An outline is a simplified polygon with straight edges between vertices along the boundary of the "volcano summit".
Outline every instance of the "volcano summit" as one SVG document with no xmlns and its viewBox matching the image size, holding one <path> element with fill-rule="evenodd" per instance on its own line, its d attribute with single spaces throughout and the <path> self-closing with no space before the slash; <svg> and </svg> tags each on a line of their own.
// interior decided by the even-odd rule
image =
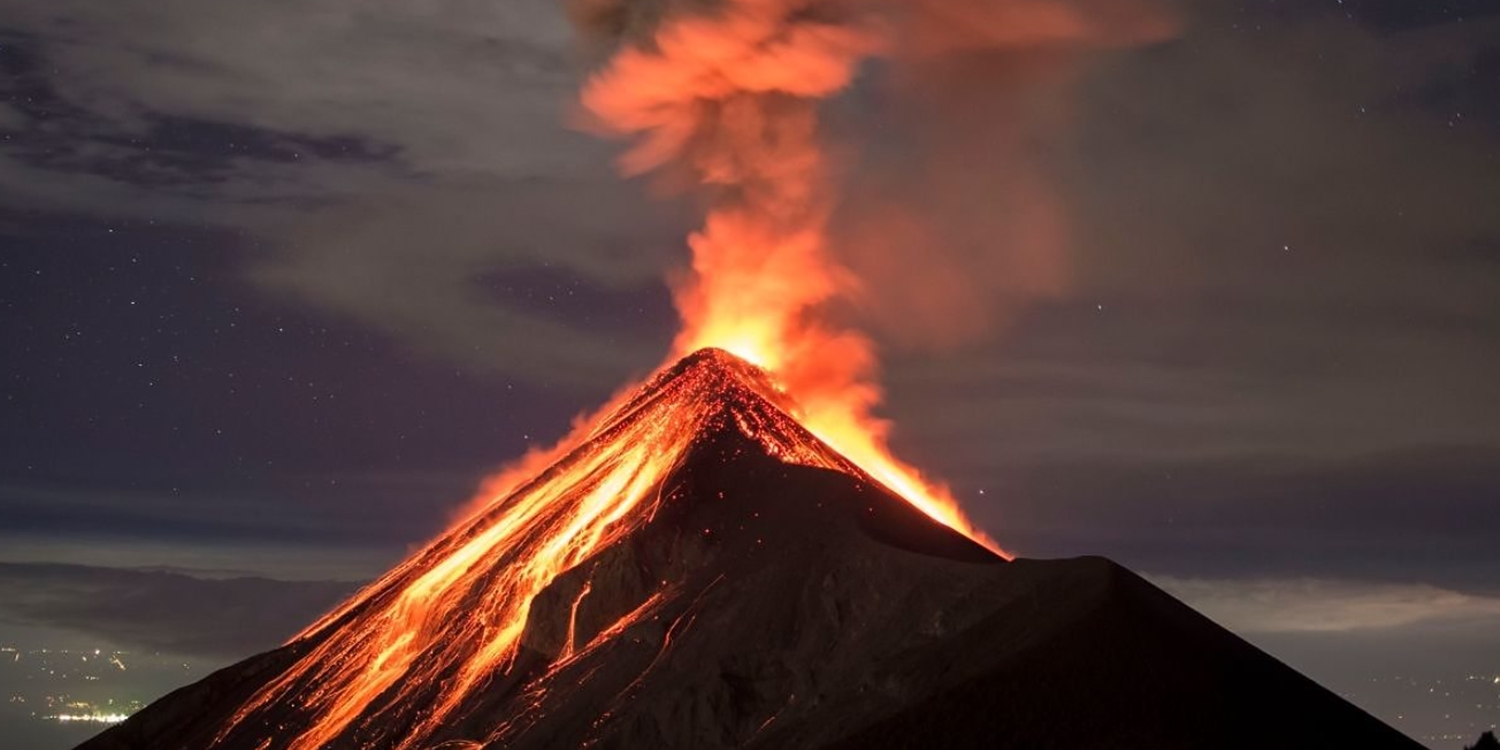
<svg viewBox="0 0 1500 750">
<path fill-rule="evenodd" d="M 598 424 L 587 441 L 532 480 L 475 513 L 277 650 L 247 659 L 167 696 L 80 747 L 90 750 L 223 748 L 229 750 L 560 748 L 1239 748 L 1420 747 L 1107 559 L 1008 560 L 920 512 L 801 427 L 784 397 L 760 370 L 722 351 L 703 349 L 654 378 Z"/>
</svg>

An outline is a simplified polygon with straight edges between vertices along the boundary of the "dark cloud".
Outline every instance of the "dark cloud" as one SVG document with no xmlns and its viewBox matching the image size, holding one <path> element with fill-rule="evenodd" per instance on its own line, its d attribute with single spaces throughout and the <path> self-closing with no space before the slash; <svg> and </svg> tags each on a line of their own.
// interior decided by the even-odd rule
<svg viewBox="0 0 1500 750">
<path fill-rule="evenodd" d="M 653 365 L 667 342 L 660 311 L 666 292 L 660 278 L 668 250 L 681 242 L 682 233 L 639 204 L 646 199 L 618 200 L 618 186 L 548 177 L 501 183 L 431 184 L 388 191 L 287 221 L 276 231 L 292 250 L 271 254 L 252 269 L 252 279 L 276 298 L 337 313 L 344 318 L 376 326 L 421 355 L 539 383 L 582 389 L 605 389 Z M 570 316 L 539 309 L 526 292 L 487 283 L 493 278 L 542 279 L 596 292 L 567 300 Z"/>
<path fill-rule="evenodd" d="M 605 388 L 651 361 L 663 335 L 640 325 L 600 332 L 539 315 L 485 292 L 481 277 L 548 264 L 616 294 L 660 297 L 660 270 L 680 244 L 683 224 L 611 175 L 607 150 L 561 124 L 576 79 L 565 25 L 554 3 L 530 0 L 496 7 L 477 2 L 420 11 L 397 4 L 356 12 L 340 3 L 276 3 L 226 12 L 188 3 L 1 5 L 11 29 L 0 45 L 11 102 L 0 120 L 12 134 L 1 151 L 0 192 L 11 206 L 120 219 L 211 224 L 245 232 L 266 249 L 253 275 L 275 298 L 376 327 L 425 356 L 538 381 L 567 381 L 573 387 Z"/>
<path fill-rule="evenodd" d="M 482 471 L 565 429 L 567 416 L 590 406 L 596 396 L 571 387 L 572 377 L 531 383 L 478 368 L 413 355 L 403 343 L 381 333 L 268 299 L 245 280 L 247 266 L 263 252 L 244 234 L 161 223 L 122 223 L 77 216 L 48 216 L 0 211 L 0 301 L 7 362 L 0 413 L 18 431 L 0 460 L 0 469 L 27 482 L 103 483 L 139 489 L 247 487 L 269 476 L 390 473 L 451 473 L 474 482 Z M 575 278 L 563 269 L 549 276 L 514 274 L 478 283 L 481 292 L 522 299 L 555 294 Z M 615 314 L 605 331 L 629 325 L 628 315 Z"/>
<path fill-rule="evenodd" d="M 1257 12 L 1248 6 L 1190 8 L 1183 37 L 1101 67 L 1089 78 L 1077 135 L 1061 153 L 1075 281 L 1069 298 L 1027 308 L 1000 341 L 941 356 L 896 356 L 890 380 L 897 446 L 920 465 L 953 479 L 1000 538 L 1044 501 L 1058 504 L 1049 529 L 1064 539 L 1093 508 L 1107 508 L 1118 538 L 1101 528 L 1066 545 L 1037 544 L 1050 550 L 1105 545 L 1128 557 L 1187 568 L 1233 558 L 1235 568 L 1321 566 L 1347 552 L 1368 564 L 1390 540 L 1405 560 L 1364 569 L 1473 578 L 1459 572 L 1472 561 L 1456 553 L 1486 545 L 1471 519 L 1488 519 L 1494 484 L 1444 500 L 1457 483 L 1443 457 L 1481 469 L 1500 445 L 1500 426 L 1482 416 L 1500 405 L 1500 354 L 1490 343 L 1500 329 L 1500 282 L 1491 251 L 1500 232 L 1491 197 L 1500 193 L 1498 121 L 1419 93 L 1446 86 L 1474 100 L 1500 95 L 1491 69 L 1498 19 L 1473 15 L 1462 22 L 1352 23 L 1341 14 Z M 1125 552 L 1146 530 L 1131 518 L 1166 519 L 1187 497 L 1152 477 L 1195 477 L 1192 493 L 1215 498 L 1226 519 L 1213 534 L 1167 526 L 1151 531 L 1161 549 Z M 1387 513 L 1391 457 L 1425 466 L 1402 483 L 1404 514 L 1447 524 L 1441 538 L 1393 537 Z M 1276 494 L 1313 507 L 1335 492 L 1324 518 L 1287 513 Z M 1341 540 L 1368 532 L 1381 541 L 1354 553 Z M 1333 536 L 1323 543 L 1298 531 L 1305 522 Z"/>
<path fill-rule="evenodd" d="M 1319 633 L 1406 629 L 1422 624 L 1463 622 L 1473 627 L 1500 624 L 1500 598 L 1471 595 L 1423 584 L 1376 584 L 1317 578 L 1225 580 L 1156 577 L 1155 582 L 1216 621 L 1242 634 L 1290 633 Z"/>
<path fill-rule="evenodd" d="M 187 655 L 232 658 L 272 648 L 353 591 L 351 584 L 307 581 L 293 582 L 259 578 L 203 579 L 170 572 L 117 569 L 69 565 L 19 565 L 0 562 L 0 621 L 27 627 L 45 627 L 70 631 L 128 648 Z"/>
<path fill-rule="evenodd" d="M 1452 0 L 1448 2 L 1415 4 L 1385 0 L 1346 0 L 1335 7 L 1326 7 L 1319 9 L 1324 16 L 1344 16 L 1379 29 L 1400 30 L 1433 25 L 1444 25 L 1496 16 L 1500 11 L 1493 4 L 1482 0 Z"/>
<path fill-rule="evenodd" d="M 121 490 L 62 490 L 39 487 L 0 486 L 0 499 L 7 511 L 6 535 L 64 534 L 76 538 L 149 538 L 166 541 L 399 547 L 412 540 L 413 533 L 436 532 L 434 516 L 466 499 L 464 480 L 445 477 L 404 477 L 396 473 L 361 477 L 324 476 L 313 488 L 219 491 L 200 489 L 164 493 Z"/>
<path fill-rule="evenodd" d="M 1181 579 L 1154 576 L 1154 581 L 1223 625 L 1400 730 L 1433 747 L 1457 746 L 1494 725 L 1493 697 L 1500 682 L 1500 647 L 1492 635 L 1500 625 L 1500 598 L 1448 590 L 1426 584 L 1399 584 L 1327 578 Z"/>
<path fill-rule="evenodd" d="M 649 363 L 661 340 L 646 329 L 599 331 L 487 293 L 478 280 L 490 274 L 525 274 L 545 261 L 571 271 L 608 301 L 660 299 L 659 273 L 677 260 L 686 219 L 654 208 L 608 173 L 608 149 L 560 125 L 580 72 L 558 4 L 529 0 L 499 7 L 467 2 L 440 12 L 391 4 L 354 13 L 338 3 L 264 4 L 226 12 L 189 3 L 19 4 L 9 13 L 28 91 L 46 91 L 48 123 L 68 145 L 78 169 L 52 169 L 14 150 L 17 197 L 110 211 L 205 218 L 254 231 L 271 249 L 255 277 L 282 297 L 377 326 L 425 354 L 540 379 L 559 372 L 597 388 Z M 1485 41 L 1494 16 L 1477 7 L 1407 8 L 1363 1 L 1324 9 L 1208 5 L 1184 10 L 1182 39 L 1096 67 L 1080 105 L 1081 133 L 1006 150 L 1011 161 L 1046 160 L 1065 181 L 1058 222 L 1068 226 L 1081 295 L 1121 302 L 1260 283 L 1257 301 L 1278 304 L 1314 294 L 1325 306 L 1414 293 L 1401 271 L 1414 245 L 1455 247 L 1495 231 L 1484 201 L 1498 172 L 1472 157 L 1486 127 L 1478 112 L 1449 128 L 1454 97 L 1419 92 L 1476 91 L 1462 83 L 1493 55 Z M 983 318 L 1031 296 L 1058 293 L 1056 281 L 1025 281 L 1025 260 L 978 270 L 935 261 L 931 267 L 954 278 L 983 274 L 995 292 L 947 302 Z M 1458 265 L 1423 285 L 1424 305 L 1452 305 L 1494 294 L 1493 286 Z M 1021 209 L 983 234 L 997 244 L 1025 244 L 1036 213 Z M 217 145 L 239 143 L 244 153 L 211 148 L 216 164 L 192 162 L 196 133 Z M 164 175 L 172 182 L 145 200 L 122 184 Z M 17 107 L 10 117 L 34 125 L 43 113 Z M 935 301 L 912 299 L 915 320 Z M 1289 246 L 1296 263 L 1270 261 Z"/>
<path fill-rule="evenodd" d="M 55 88 L 54 71 L 42 55 L 43 44 L 32 36 L 0 33 L 3 92 L 9 103 L 10 120 L 5 123 L 7 155 L 26 168 L 65 175 L 91 175 L 143 189 L 208 188 L 239 177 L 245 163 L 295 164 L 306 158 L 309 162 L 386 161 L 396 154 L 359 137 L 305 135 L 267 130 L 232 122 L 221 122 L 145 111 L 137 118 L 122 122 L 62 96 Z"/>
<path fill-rule="evenodd" d="M 207 3 L 190 0 L 0 0 L 0 245 L 1 362 L 0 511 L 4 559 L 231 568 L 299 577 L 365 578 L 440 527 L 489 467 L 565 430 L 567 419 L 658 358 L 672 332 L 661 272 L 680 263 L 693 209 L 614 178 L 611 148 L 564 125 L 584 64 L 556 1 Z M 965 280 L 965 294 L 936 299 L 903 293 L 869 301 L 886 326 L 897 453 L 953 483 L 975 515 L 1003 542 L 1034 555 L 1099 553 L 1193 586 L 1200 603 L 1262 601 L 1257 618 L 1333 601 L 1319 618 L 1483 608 L 1496 596 L 1500 436 L 1500 264 L 1500 14 L 1491 3 L 1346 0 L 1341 3 L 1181 3 L 1177 38 L 1089 58 L 1063 111 L 1044 89 L 1002 154 L 945 155 L 951 191 L 885 177 L 908 176 L 923 139 L 994 144 L 981 125 L 1012 116 L 994 90 L 932 86 L 926 105 L 985 118 L 934 127 L 888 68 L 872 67 L 831 118 L 859 200 L 908 196 L 956 240 L 915 273 Z M 39 627 L 94 627 L 187 643 L 218 625 L 189 601 L 208 582 L 8 567 L 0 579 Z M 1258 641 L 1333 684 L 1393 654 L 1439 653 L 1444 668 L 1494 655 L 1473 622 L 1430 617 L 1369 632 L 1257 634 Z M 991 242 L 1017 259 L 1043 219 L 1063 225 L 1058 285 L 1021 263 L 969 264 Z M 133 621 L 112 603 L 188 608 L 179 635 L 149 633 L 167 618 Z M 923 304 L 1004 320 L 930 332 Z M 1046 178 L 1044 206 L 1006 166 L 1014 159 Z M 234 601 L 281 596 L 273 584 L 234 584 Z"/>
<path fill-rule="evenodd" d="M 1500 550 L 1489 530 L 1500 527 L 1500 450 L 1444 446 L 1341 460 L 1281 455 L 1143 463 L 1078 463 L 1033 467 L 985 489 L 999 507 L 992 520 L 1023 553 L 1046 556 L 1103 553 L 1141 569 L 1177 576 L 1296 578 L 1302 576 L 1409 585 L 1427 584 L 1475 596 L 1500 597 Z"/>
<path fill-rule="evenodd" d="M 425 9 L 392 2 L 356 10 L 336 2 L 212 8 L 195 3 L 6 3 L 8 80 L 4 190 L 18 205 L 91 214 L 100 222 L 210 223 L 221 230 L 182 250 L 184 274 L 249 279 L 226 308 L 177 285 L 165 302 L 209 324 L 164 350 L 152 332 L 85 296 L 45 303 L 48 280 L 34 286 L 33 315 L 15 326 L 19 362 L 62 363 L 54 388 L 40 370 L 27 370 L 11 415 L 38 427 L 11 464 L 67 475 L 67 443 L 88 451 L 101 472 L 132 472 L 167 440 L 180 471 L 317 473 L 332 464 L 356 472 L 390 455 L 465 472 L 522 449 L 514 433 L 543 432 L 655 358 L 669 333 L 660 271 L 678 261 L 686 212 L 654 204 L 610 174 L 608 149 L 560 124 L 581 72 L 561 9 L 549 0 Z M 1179 38 L 1099 60 L 1080 81 L 1070 128 L 1018 141 L 1006 156 L 1045 165 L 1066 233 L 1071 286 L 1052 289 L 1050 302 L 1015 307 L 1013 268 L 934 264 L 994 292 L 971 308 L 1014 312 L 1007 335 L 950 354 L 896 357 L 891 388 L 898 444 L 921 463 L 969 488 L 1035 477 L 1047 466 L 1195 465 L 1259 455 L 1295 474 L 1298 456 L 1333 463 L 1431 445 L 1500 446 L 1496 423 L 1479 418 L 1500 376 L 1500 355 L 1485 344 L 1500 326 L 1494 252 L 1500 229 L 1488 197 L 1498 193 L 1494 121 L 1483 118 L 1497 19 L 1483 8 L 1403 9 L 1391 3 L 1353 2 L 1334 8 L 1208 5 L 1182 9 Z M 841 126 L 880 157 L 882 129 L 899 119 L 875 81 L 841 103 Z M 134 403 L 133 376 L 158 377 L 178 419 L 89 425 L 110 403 Z M 290 334 L 283 359 L 213 362 L 188 383 L 156 365 L 175 356 L 274 350 Z M 65 318 L 83 318 L 80 335 L 142 341 L 142 362 L 77 355 Z M 296 408 L 306 388 L 369 381 L 364 397 Z M 1004 163 L 971 162 L 971 194 L 983 197 Z M 1003 538 L 1009 499 L 975 502 Z M 37 232 L 34 214 L 13 214 L 11 240 Z M 228 407 L 213 389 L 254 397 L 261 408 Z M 997 245 L 1026 233 L 1004 219 L 991 224 Z M 328 326 L 379 331 L 331 343 Z M 229 450 L 209 449 L 225 427 L 241 436 Z M 477 419 L 470 403 L 492 403 L 504 419 Z M 93 243 L 75 232 L 40 244 Z M 251 387 L 228 383 L 259 369 Z M 169 278 L 159 263 L 142 280 Z"/>
</svg>

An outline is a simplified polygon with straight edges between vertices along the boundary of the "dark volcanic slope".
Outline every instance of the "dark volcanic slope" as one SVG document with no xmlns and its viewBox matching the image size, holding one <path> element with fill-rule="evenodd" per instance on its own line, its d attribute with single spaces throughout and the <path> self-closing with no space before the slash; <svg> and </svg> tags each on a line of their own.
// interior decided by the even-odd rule
<svg viewBox="0 0 1500 750">
<path fill-rule="evenodd" d="M 744 394 L 762 390 L 728 355 L 708 354 L 690 360 L 652 388 L 674 393 L 673 378 L 735 384 L 734 406 L 707 425 L 662 484 L 663 503 L 635 530 L 551 582 L 532 604 L 519 656 L 417 746 L 446 748 L 942 748 L 1417 748 L 1416 744 L 1207 620 L 1133 574 L 1103 559 L 1007 562 L 937 524 L 867 479 L 840 471 L 789 464 L 770 455 L 763 429 L 783 430 L 769 444 L 803 446 L 810 438 L 766 400 Z M 323 633 L 243 662 L 172 694 L 83 746 L 92 750 L 205 748 L 238 706 L 329 634 Z M 219 748 L 282 748 L 304 719 L 294 699 L 267 708 L 248 731 L 231 734 Z M 336 740 L 331 747 L 393 746 L 420 705 L 380 716 Z M 670 398 L 652 408 L 675 409 Z"/>
</svg>

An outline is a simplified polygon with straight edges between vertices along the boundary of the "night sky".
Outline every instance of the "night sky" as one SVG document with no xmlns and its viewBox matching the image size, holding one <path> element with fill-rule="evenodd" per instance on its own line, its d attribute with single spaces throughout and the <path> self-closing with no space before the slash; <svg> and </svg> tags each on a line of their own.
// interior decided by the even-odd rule
<svg viewBox="0 0 1500 750">
<path fill-rule="evenodd" d="M 201 2 L 197 0 L 0 0 L 0 565 L 0 642 L 110 644 L 184 654 L 212 666 L 273 644 L 350 585 L 375 575 L 443 527 L 488 471 L 563 434 L 572 418 L 661 360 L 677 325 L 664 275 L 685 263 L 697 207 L 613 170 L 618 147 L 570 127 L 572 101 L 589 64 L 556 0 Z M 1061 293 L 1015 301 L 997 277 L 980 331 L 942 348 L 877 321 L 898 454 L 950 483 L 980 525 L 1023 556 L 1107 555 L 1143 573 L 1256 643 L 1434 747 L 1455 747 L 1500 719 L 1500 355 L 1500 6 L 1490 0 L 1207 0 L 1181 8 L 1174 39 L 1099 56 L 1073 89 L 1068 123 L 1031 143 L 1065 214 L 1069 283 Z M 903 127 L 877 64 L 835 105 L 834 131 L 878 158 L 898 151 Z M 264 611 L 253 627 L 223 627 L 205 607 L 199 584 Z M 152 612 L 116 605 L 149 589 Z M 956 204 L 986 205 L 978 187 Z M 977 156 L 974 170 L 1006 168 Z"/>
</svg>

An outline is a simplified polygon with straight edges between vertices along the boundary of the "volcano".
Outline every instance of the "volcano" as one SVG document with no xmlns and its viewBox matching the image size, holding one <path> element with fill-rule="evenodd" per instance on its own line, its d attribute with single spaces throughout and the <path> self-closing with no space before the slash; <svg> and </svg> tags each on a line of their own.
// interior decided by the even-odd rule
<svg viewBox="0 0 1500 750">
<path fill-rule="evenodd" d="M 918 510 L 799 426 L 787 397 L 759 369 L 719 350 L 702 350 L 658 375 L 598 422 L 589 439 L 532 480 L 475 513 L 280 648 L 242 661 L 161 699 L 80 747 L 92 750 L 347 748 L 913 748 L 1418 748 L 1417 744 L 1208 620 L 1132 573 L 1106 559 L 1009 560 Z"/>
</svg>

